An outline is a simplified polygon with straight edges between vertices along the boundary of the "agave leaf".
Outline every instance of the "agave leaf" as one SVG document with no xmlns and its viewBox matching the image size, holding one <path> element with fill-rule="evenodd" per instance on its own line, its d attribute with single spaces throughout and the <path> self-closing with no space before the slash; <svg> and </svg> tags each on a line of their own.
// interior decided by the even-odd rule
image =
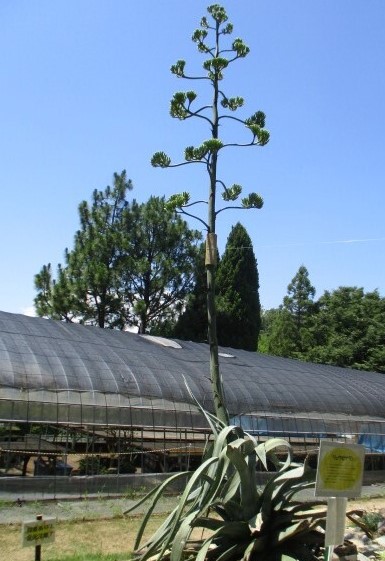
<svg viewBox="0 0 385 561">
<path fill-rule="evenodd" d="M 250 480 L 250 484 L 255 488 L 255 492 L 257 493 L 256 478 L 256 440 L 247 433 L 244 433 L 244 437 L 239 439 L 234 442 L 231 442 L 231 446 L 240 450 L 245 458 L 248 466 L 249 476 Z"/>
<path fill-rule="evenodd" d="M 160 540 L 163 540 L 162 550 L 160 556 L 167 550 L 178 529 L 178 525 L 181 520 L 183 512 L 187 506 L 191 490 L 208 467 L 213 463 L 217 463 L 219 459 L 215 457 L 205 461 L 192 475 L 181 497 L 177 506 L 173 512 L 172 520 L 170 519 L 169 524 Z M 142 535 L 146 524 L 153 509 L 150 512 L 146 513 L 145 520 L 143 521 L 137 537 L 135 547 L 137 548 Z M 147 557 L 148 550 L 152 555 L 156 549 L 158 542 L 152 538 L 149 542 L 149 548 L 146 552 L 146 559 Z M 190 512 L 194 512 L 194 516 L 198 516 L 199 510 L 194 510 L 195 504 L 199 497 L 198 495 L 190 509 Z"/>
<path fill-rule="evenodd" d="M 315 483 L 314 478 L 315 474 L 304 474 L 302 480 L 295 484 L 292 484 L 290 488 L 289 484 L 285 486 L 284 493 L 284 498 L 282 506 L 286 508 L 291 502 L 293 496 L 302 491 L 307 489 L 314 488 Z"/>
<path fill-rule="evenodd" d="M 282 501 L 282 506 L 286 506 L 294 495 L 298 492 L 314 485 L 315 475 L 315 471 L 305 465 L 287 471 L 275 479 L 275 482 L 281 483 L 277 490 L 273 491 L 272 496 L 275 500 L 276 505 L 279 505 L 279 501 Z"/>
<path fill-rule="evenodd" d="M 179 518 L 183 511 L 187 503 L 187 500 L 191 492 L 196 484 L 202 477 L 211 465 L 218 463 L 218 457 L 212 457 L 204 462 L 192 475 L 179 501 L 179 504 L 177 508 L 177 518 Z M 197 499 L 201 496 L 198 492 Z"/>
<path fill-rule="evenodd" d="M 304 473 L 304 468 L 303 466 L 299 466 L 289 470 L 287 470 L 281 473 L 279 473 L 275 480 L 277 482 L 285 481 L 291 479 L 295 479 L 301 477 Z"/>
<path fill-rule="evenodd" d="M 148 509 L 145 515 L 142 520 L 140 528 L 139 528 L 134 547 L 136 549 L 138 548 L 144 531 L 146 527 L 148 521 L 159 499 L 160 499 L 168 485 L 177 479 L 181 477 L 182 473 L 178 474 L 175 474 L 170 477 L 164 482 L 159 485 L 131 508 L 127 510 L 124 514 L 131 512 L 135 509 L 142 504 L 149 498 L 153 496 L 153 500 L 151 505 Z"/>
<path fill-rule="evenodd" d="M 219 419 L 214 415 L 205 410 L 196 398 L 192 392 L 184 376 L 183 375 L 185 385 L 190 396 L 195 403 L 198 408 L 202 413 L 206 419 L 211 429 L 213 434 L 217 437 L 219 433 L 226 425 Z"/>
<path fill-rule="evenodd" d="M 323 508 L 319 507 L 318 509 L 314 508 L 307 510 L 298 511 L 293 513 L 295 518 L 299 519 L 300 518 L 318 518 L 326 516 L 327 510 L 327 509 L 324 505 Z M 308 506 L 307 504 L 306 507 Z"/>
<path fill-rule="evenodd" d="M 302 520 L 288 526 L 275 534 L 271 537 L 271 541 L 270 543 L 271 547 L 275 547 L 279 544 L 294 537 L 295 535 L 300 533 L 303 530 L 308 530 L 308 525 L 307 521 Z"/>
<path fill-rule="evenodd" d="M 327 505 L 324 500 L 314 500 L 312 501 L 306 501 L 306 503 L 299 501 L 291 501 L 288 505 L 284 507 L 285 511 L 290 512 L 296 515 L 296 512 L 301 511 L 305 509 L 322 508 L 326 511 Z"/>
<path fill-rule="evenodd" d="M 248 561 L 255 558 L 254 553 L 262 553 L 260 557 L 262 560 L 264 556 L 263 552 L 268 542 L 268 546 L 271 542 L 267 540 L 267 535 L 259 535 L 261 536 L 254 537 L 251 543 L 247 547 L 242 558 L 242 561 Z"/>
<path fill-rule="evenodd" d="M 306 546 L 323 546 L 325 539 L 325 533 L 314 530 L 306 533 L 306 535 L 299 534 L 289 541 L 290 547 L 298 547 L 298 545 L 303 546 L 304 543 L 306 543 Z"/>
<path fill-rule="evenodd" d="M 217 556 L 216 557 L 216 561 L 223 561 L 236 560 L 240 559 L 241 555 L 243 554 L 246 547 L 246 543 L 238 543 L 229 547 L 224 551 Z"/>
<path fill-rule="evenodd" d="M 260 531 L 262 524 L 262 516 L 260 512 L 258 512 L 255 516 L 250 519 L 248 523 L 250 528 L 253 532 L 256 531 Z"/>
<path fill-rule="evenodd" d="M 183 558 L 183 553 L 185 549 L 187 541 L 192 531 L 192 527 L 191 523 L 196 516 L 196 512 L 192 512 L 184 519 L 175 535 L 171 549 L 170 557 L 170 561 L 178 561 Z M 162 558 L 162 552 L 159 557 Z"/>
<path fill-rule="evenodd" d="M 227 444 L 227 439 L 229 435 L 233 432 L 236 427 L 228 426 L 221 430 L 217 437 L 215 441 L 213 450 L 212 455 L 219 457 L 222 451 L 226 448 Z M 208 472 L 211 477 L 215 477 L 215 468 L 211 469 Z"/>
<path fill-rule="evenodd" d="M 153 500 L 158 500 L 166 487 L 172 483 L 173 481 L 177 479 L 193 473 L 194 472 L 181 472 L 174 474 L 158 485 L 135 503 L 134 505 L 123 512 L 123 514 L 127 514 L 135 510 L 144 503 L 155 495 L 157 496 Z"/>
<path fill-rule="evenodd" d="M 244 513 L 239 501 L 230 500 L 225 503 L 220 502 L 219 504 L 213 504 L 212 508 L 225 520 L 234 521 L 245 520 Z"/>
<path fill-rule="evenodd" d="M 213 502 L 215 502 L 217 498 L 221 488 L 229 466 L 229 459 L 222 452 L 218 460 L 217 469 L 213 483 L 209 488 L 205 488 L 199 500 L 199 505 L 202 512 L 210 508 Z"/>
<path fill-rule="evenodd" d="M 195 519 L 192 523 L 192 527 L 197 527 L 214 531 L 218 530 L 223 524 L 223 520 L 221 520 L 209 517 L 200 516 Z"/>
<path fill-rule="evenodd" d="M 261 511 L 262 517 L 264 521 L 268 519 L 272 512 L 274 504 L 272 498 L 274 493 L 275 497 L 279 491 L 279 490 L 282 485 L 282 482 L 279 486 L 279 479 L 283 475 L 279 472 L 275 473 L 277 474 L 271 476 L 269 480 L 266 484 L 260 496 L 257 507 L 257 511 Z M 278 484 L 276 483 L 278 479 Z"/>
<path fill-rule="evenodd" d="M 272 438 L 264 443 L 266 454 L 269 455 L 270 460 L 275 464 L 279 471 L 282 471 L 286 469 L 291 465 L 292 461 L 292 446 L 285 440 L 281 438 Z M 275 448 L 285 448 L 287 452 L 287 456 L 284 462 L 280 461 L 276 456 L 276 455 L 272 453 Z"/>
<path fill-rule="evenodd" d="M 253 552 L 254 544 L 254 542 L 251 542 L 247 547 L 242 558 L 242 561 L 249 561 Z"/>
<path fill-rule="evenodd" d="M 266 452 L 265 443 L 260 443 L 262 444 L 258 444 L 255 448 L 255 451 L 256 455 L 261 462 L 266 471 L 268 470 L 267 460 L 267 456 Z"/>
<path fill-rule="evenodd" d="M 234 470 L 233 474 L 228 478 L 223 487 L 221 491 L 221 495 L 223 503 L 225 503 L 239 495 L 240 476 L 238 471 Z"/>
<path fill-rule="evenodd" d="M 176 507 L 169 515 L 166 519 L 159 527 L 149 540 L 140 547 L 140 551 L 141 550 L 147 551 L 147 548 L 152 547 L 156 544 L 160 545 L 159 544 L 163 542 L 164 538 L 170 530 L 172 525 L 171 523 L 173 520 L 176 511 Z M 139 548 L 139 543 L 138 546 Z"/>
<path fill-rule="evenodd" d="M 251 518 L 255 513 L 255 509 L 258 497 L 258 495 L 255 483 L 250 476 L 248 466 L 239 448 L 235 448 L 230 444 L 228 444 L 226 454 L 239 473 L 240 477 L 241 493 L 241 504 L 244 514 L 245 519 Z"/>
<path fill-rule="evenodd" d="M 207 557 L 207 553 L 210 547 L 212 542 L 211 538 L 210 538 L 206 540 L 206 541 L 201 547 L 199 550 L 197 555 L 195 561 L 205 561 L 206 557 Z"/>
<path fill-rule="evenodd" d="M 250 537 L 251 533 L 248 523 L 244 521 L 232 521 L 230 522 L 223 522 L 220 528 L 215 531 L 212 536 L 213 540 L 217 537 L 225 537 L 241 541 Z"/>
</svg>

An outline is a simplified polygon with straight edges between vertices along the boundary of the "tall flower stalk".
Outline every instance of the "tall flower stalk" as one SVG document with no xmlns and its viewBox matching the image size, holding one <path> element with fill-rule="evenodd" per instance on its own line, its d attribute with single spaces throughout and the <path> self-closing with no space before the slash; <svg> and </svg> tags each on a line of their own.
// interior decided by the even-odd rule
<svg viewBox="0 0 385 561">
<path fill-rule="evenodd" d="M 220 156 L 225 149 L 231 147 L 265 146 L 269 139 L 269 134 L 265 128 L 265 114 L 260 110 L 244 120 L 233 115 L 245 103 L 242 97 L 228 97 L 221 87 L 225 69 L 234 62 L 247 56 L 250 50 L 239 37 L 227 44 L 226 38 L 233 32 L 233 25 L 228 22 L 228 17 L 224 8 L 216 4 L 207 7 L 209 18 L 202 17 L 199 28 L 194 31 L 192 38 L 198 49 L 205 57 L 203 64 L 204 74 L 197 76 L 190 76 L 185 71 L 185 60 L 178 60 L 171 68 L 171 72 L 178 78 L 189 80 L 202 80 L 209 84 L 212 94 L 211 102 L 196 108 L 197 93 L 193 91 L 180 91 L 174 94 L 170 107 L 171 116 L 180 120 L 195 118 L 203 120 L 210 127 L 211 137 L 197 146 L 188 146 L 184 153 L 184 162 L 172 163 L 171 158 L 163 152 L 156 152 L 150 161 L 154 167 L 169 168 L 195 164 L 203 165 L 208 175 L 209 181 L 208 199 L 204 201 L 190 201 L 190 194 L 185 192 L 174 195 L 168 200 L 168 206 L 176 211 L 199 220 L 207 230 L 205 262 L 207 277 L 208 338 L 210 349 L 210 375 L 215 415 L 223 424 L 229 424 L 229 417 L 219 365 L 215 294 L 216 259 L 217 253 L 216 228 L 216 220 L 219 213 L 230 208 L 259 209 L 263 206 L 262 197 L 256 193 L 252 193 L 240 199 L 242 188 L 238 183 L 228 186 L 218 175 L 218 164 Z M 229 119 L 238 123 L 252 136 L 246 141 L 226 143 L 219 138 L 219 131 L 224 121 Z M 200 204 L 207 204 L 207 219 L 190 212 L 191 207 Z M 218 189 L 226 205 L 221 207 L 217 202 Z"/>
</svg>

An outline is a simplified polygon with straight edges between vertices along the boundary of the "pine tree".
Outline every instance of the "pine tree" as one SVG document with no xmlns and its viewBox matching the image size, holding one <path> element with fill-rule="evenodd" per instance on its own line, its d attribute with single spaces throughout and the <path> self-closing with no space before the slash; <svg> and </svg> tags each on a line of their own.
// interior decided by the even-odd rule
<svg viewBox="0 0 385 561">
<path fill-rule="evenodd" d="M 271 315 L 267 333 L 265 333 L 264 348 L 268 353 L 280 356 L 297 358 L 305 360 L 309 349 L 313 344 L 313 332 L 312 327 L 313 317 L 316 311 L 316 306 L 314 302 L 315 289 L 310 282 L 309 275 L 307 268 L 302 265 L 287 287 L 287 293 L 280 308 L 276 313 Z"/>
<path fill-rule="evenodd" d="M 65 267 L 59 264 L 56 280 L 52 276 L 51 265 L 45 266 L 35 277 L 35 286 L 38 292 L 35 301 L 37 315 L 68 321 L 76 321 L 101 327 L 123 328 L 125 324 L 124 298 L 119 285 L 120 272 L 123 265 L 122 256 L 127 250 L 127 241 L 124 224 L 127 208 L 126 195 L 133 187 L 131 180 L 127 178 L 125 169 L 121 174 L 114 173 L 113 187 L 108 186 L 102 191 L 94 189 L 91 204 L 83 200 L 79 206 L 80 229 L 75 234 L 73 250 L 65 249 Z"/>
<path fill-rule="evenodd" d="M 178 338 L 184 340 L 190 340 L 196 342 L 202 342 L 207 341 L 207 287 L 206 272 L 204 264 L 205 248 L 205 244 L 202 244 L 196 258 L 193 277 L 194 286 L 191 292 L 186 299 L 186 305 L 185 309 L 178 319 L 171 333 L 172 337 Z"/>
<path fill-rule="evenodd" d="M 261 323 L 259 293 L 259 279 L 256 261 L 251 240 L 246 229 L 238 222 L 232 229 L 227 241 L 225 251 L 218 269 L 217 281 L 218 299 L 218 340 L 220 345 L 253 351 L 257 349 L 258 339 Z"/>
<path fill-rule="evenodd" d="M 165 208 L 165 198 L 151 197 L 146 203 L 138 204 L 135 200 L 130 204 L 125 198 L 132 185 L 124 170 L 120 175 L 115 173 L 113 188 L 108 187 L 103 191 L 94 190 L 91 204 L 84 200 L 79 206 L 80 228 L 75 236 L 73 249 L 65 251 L 65 266 L 59 265 L 56 280 L 52 274 L 51 264 L 45 265 L 35 277 L 35 285 L 38 293 L 35 299 L 37 315 L 68 321 L 75 321 L 97 326 L 123 329 L 128 326 L 136 326 L 141 333 L 155 329 L 172 319 L 179 313 L 187 293 L 191 290 L 193 267 L 196 257 L 196 244 L 202 234 L 189 228 L 183 219 Z"/>
<path fill-rule="evenodd" d="M 137 326 L 140 333 L 155 331 L 158 333 L 179 315 L 186 297 L 192 291 L 194 266 L 196 261 L 197 251 L 196 242 L 202 238 L 198 231 L 190 229 L 182 218 L 166 208 L 164 197 L 151 197 L 146 203 L 138 204 L 134 199 L 128 215 L 127 231 L 129 234 L 127 264 L 120 276 L 126 300 L 132 311 L 130 323 Z"/>
</svg>

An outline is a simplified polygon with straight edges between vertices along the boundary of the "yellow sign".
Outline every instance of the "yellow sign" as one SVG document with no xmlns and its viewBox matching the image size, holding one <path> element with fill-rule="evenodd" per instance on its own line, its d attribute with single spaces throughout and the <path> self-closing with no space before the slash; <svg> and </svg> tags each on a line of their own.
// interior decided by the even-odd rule
<svg viewBox="0 0 385 561">
<path fill-rule="evenodd" d="M 322 440 L 321 443 L 318 464 L 316 487 L 316 495 L 324 497 L 344 497 L 351 498 L 359 496 L 361 491 L 364 461 L 364 447 L 356 444 L 348 444 Z"/>
<path fill-rule="evenodd" d="M 47 543 L 52 543 L 55 539 L 55 526 L 56 518 L 48 518 L 43 520 L 35 520 L 27 521 L 23 522 L 22 529 L 22 546 L 35 546 Z"/>
</svg>

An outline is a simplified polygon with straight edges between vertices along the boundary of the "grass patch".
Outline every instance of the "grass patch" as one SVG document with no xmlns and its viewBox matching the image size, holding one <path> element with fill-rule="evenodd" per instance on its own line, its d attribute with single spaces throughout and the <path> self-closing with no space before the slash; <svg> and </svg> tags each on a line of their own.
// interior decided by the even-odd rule
<svg viewBox="0 0 385 561">
<path fill-rule="evenodd" d="M 141 521 L 141 517 L 126 517 L 100 520 L 65 522 L 56 523 L 55 543 L 42 545 L 41 557 L 42 561 L 129 561 L 132 556 L 133 547 L 138 529 Z M 5 560 L 20 561 L 31 561 L 34 557 L 34 547 L 21 547 L 21 524 L 15 524 L 11 525 L 0 525 L 0 558 Z M 148 538 L 159 526 L 166 516 L 153 516 L 145 534 Z"/>
<path fill-rule="evenodd" d="M 123 553 L 108 553 L 110 554 L 96 553 L 92 554 L 84 552 L 85 553 L 78 553 L 62 557 L 50 557 L 45 561 L 128 561 L 131 557 L 130 555 Z"/>
</svg>

